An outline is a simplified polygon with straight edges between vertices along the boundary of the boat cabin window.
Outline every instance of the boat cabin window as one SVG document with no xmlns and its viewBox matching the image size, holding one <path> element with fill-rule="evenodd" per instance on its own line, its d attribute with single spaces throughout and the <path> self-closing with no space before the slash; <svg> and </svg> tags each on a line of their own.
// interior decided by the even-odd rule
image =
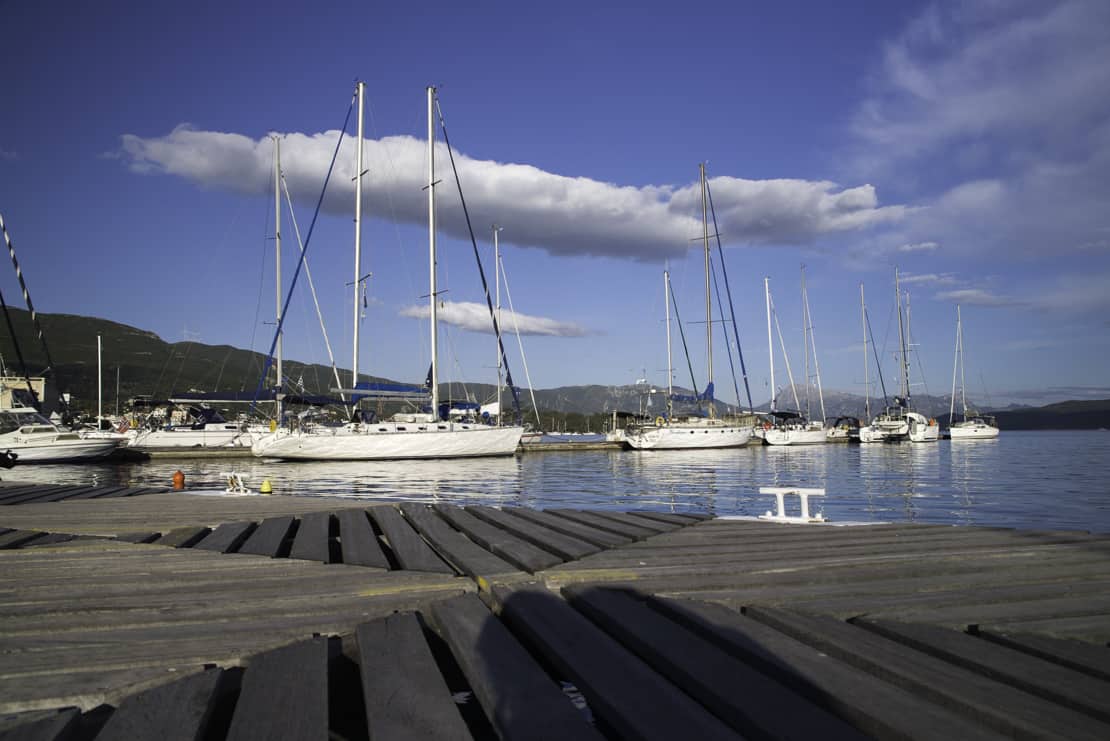
<svg viewBox="0 0 1110 741">
<path fill-rule="evenodd" d="M 25 425 L 41 425 L 47 427 L 49 432 L 54 430 L 54 424 L 37 412 L 25 412 L 15 413 L 7 411 L 0 411 L 0 434 L 12 432 Z"/>
</svg>

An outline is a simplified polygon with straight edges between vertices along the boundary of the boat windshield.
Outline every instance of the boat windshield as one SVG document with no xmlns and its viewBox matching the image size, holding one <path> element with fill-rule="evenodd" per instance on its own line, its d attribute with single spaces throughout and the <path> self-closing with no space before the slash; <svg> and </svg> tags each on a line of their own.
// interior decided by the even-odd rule
<svg viewBox="0 0 1110 741">
<path fill-rule="evenodd" d="M 28 424 L 43 425 L 53 427 L 53 423 L 39 413 L 31 411 L 25 412 L 0 411 L 0 434 L 13 432 L 23 426 Z"/>
</svg>

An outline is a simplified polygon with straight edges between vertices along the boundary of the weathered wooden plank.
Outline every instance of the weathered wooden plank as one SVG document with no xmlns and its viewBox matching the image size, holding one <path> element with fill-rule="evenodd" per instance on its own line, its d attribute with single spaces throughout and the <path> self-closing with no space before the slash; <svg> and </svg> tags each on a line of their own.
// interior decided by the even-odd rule
<svg viewBox="0 0 1110 741">
<path fill-rule="evenodd" d="M 14 714 L 7 717 L 0 716 L 0 741 L 66 741 L 75 737 L 75 733 L 80 724 L 80 710 L 71 707 L 56 710 L 32 711 Z"/>
<path fill-rule="evenodd" d="M 356 631 L 363 695 L 370 739 L 467 739 L 471 737 L 432 654 L 414 613 L 400 613 L 359 625 Z"/>
<path fill-rule="evenodd" d="M 631 510 L 626 513 L 661 522 L 683 527 L 704 521 L 705 518 L 692 516 L 680 513 L 666 513 L 647 510 Z"/>
<path fill-rule="evenodd" d="M 331 559 L 329 541 L 332 514 L 328 512 L 307 513 L 300 518 L 300 523 L 289 556 L 291 558 L 329 563 Z"/>
<path fill-rule="evenodd" d="M 464 533 L 468 538 L 519 569 L 532 573 L 563 562 L 563 558 L 530 543 L 499 527 L 479 519 L 456 505 L 438 504 L 433 508 L 453 526 Z"/>
<path fill-rule="evenodd" d="M 838 660 L 722 605 L 686 600 L 676 600 L 653 597 L 647 602 L 650 606 L 711 640 L 724 651 L 791 687 L 804 696 L 878 738 L 914 738 L 977 739 L 1000 738 L 1004 736 L 933 704 L 912 693 Z"/>
<path fill-rule="evenodd" d="M 600 551 L 601 548 L 578 538 L 563 534 L 525 519 L 488 506 L 472 505 L 466 507 L 466 511 L 476 516 L 508 531 L 527 541 L 532 543 L 549 552 L 554 553 L 565 560 L 574 560 Z"/>
<path fill-rule="evenodd" d="M 72 494 L 64 498 L 67 500 L 88 499 L 93 499 L 105 497 L 120 492 L 125 491 L 128 487 L 116 486 L 103 486 L 101 487 L 94 487 L 86 491 Z"/>
<path fill-rule="evenodd" d="M 147 544 L 151 543 L 161 537 L 161 533 L 155 532 L 136 532 L 117 535 L 115 539 L 123 542 Z"/>
<path fill-rule="evenodd" d="M 0 536 L 0 549 L 10 549 L 22 547 L 40 538 L 45 537 L 47 533 L 39 531 L 14 530 Z"/>
<path fill-rule="evenodd" d="M 583 524 L 569 519 L 545 512 L 516 507 L 504 507 L 503 511 L 520 518 L 525 519 L 548 528 L 556 532 L 583 540 L 604 549 L 618 546 L 633 542 L 633 538 L 621 535 L 595 527 Z"/>
<path fill-rule="evenodd" d="M 437 573 L 456 574 L 455 570 L 441 559 L 436 553 L 421 537 L 394 505 L 371 508 L 369 513 L 381 530 L 402 569 Z"/>
<path fill-rule="evenodd" d="M 1103 647 L 1096 649 L 1090 643 L 1030 634 L 1013 634 L 1000 632 L 978 626 L 969 626 L 969 632 L 979 637 L 1040 658 L 1110 682 L 1110 652 Z"/>
<path fill-rule="evenodd" d="M 558 684 L 543 671 L 527 651 L 475 594 L 435 603 L 430 608 L 431 617 L 447 644 L 495 730 L 502 739 L 528 739 L 561 741 L 565 739 L 602 739 L 600 735 L 572 705 Z"/>
<path fill-rule="evenodd" d="M 159 545 L 180 548 L 190 548 L 210 533 L 212 529 L 207 527 L 190 526 L 175 529 L 164 535 L 156 542 Z"/>
<path fill-rule="evenodd" d="M 21 547 L 37 547 L 49 545 L 54 545 L 71 541 L 79 537 L 84 537 L 65 533 L 49 533 L 28 543 L 23 544 Z"/>
<path fill-rule="evenodd" d="M 641 540 L 656 535 L 658 531 L 640 526 L 623 523 L 611 518 L 594 512 L 562 508 L 544 510 L 549 513 L 578 523 L 587 525 L 632 539 Z"/>
<path fill-rule="evenodd" d="M 243 679 L 241 692 L 228 730 L 227 741 L 265 741 L 269 739 L 309 740 L 318 741 L 328 736 L 328 639 L 314 638 L 253 656 L 249 661 Z"/>
<path fill-rule="evenodd" d="M 915 649 L 1064 706 L 1087 714 L 1110 723 L 1110 684 L 1087 675 L 958 631 L 928 625 L 901 623 L 872 619 L 853 619 L 851 623 Z"/>
<path fill-rule="evenodd" d="M 291 516 L 280 516 L 264 519 L 257 528 L 240 547 L 237 552 L 240 553 L 276 557 L 281 553 L 287 537 L 294 526 L 296 520 Z"/>
<path fill-rule="evenodd" d="M 670 532 L 681 529 L 684 525 L 642 516 L 638 514 L 604 510 L 588 510 L 588 512 L 629 526 L 638 527 L 658 533 Z"/>
<path fill-rule="evenodd" d="M 557 596 L 541 589 L 494 586 L 493 591 L 502 619 L 559 671 L 562 677 L 573 682 L 586 698 L 593 713 L 621 737 L 648 739 L 694 738 L 699 739 L 736 739 L 736 734 L 686 694 L 664 679 Z"/>
<path fill-rule="evenodd" d="M 192 547 L 204 550 L 210 550 L 222 553 L 228 553 L 236 551 L 248 538 L 257 526 L 254 522 L 247 521 L 243 522 L 233 522 L 221 524 Z"/>
<path fill-rule="evenodd" d="M 512 573 L 518 571 L 516 567 L 481 547 L 450 526 L 428 506 L 423 504 L 406 502 L 399 505 L 405 516 L 437 550 L 461 572 L 474 577 L 487 577 Z"/>
<path fill-rule="evenodd" d="M 135 739 L 203 739 L 214 709 L 214 696 L 223 673 L 220 669 L 212 668 L 170 683 L 135 694 L 123 700 L 96 737 L 97 741 L 131 741 Z"/>
<path fill-rule="evenodd" d="M 28 491 L 11 498 L 7 499 L 5 503 L 10 505 L 23 504 L 41 501 L 55 501 L 54 498 L 86 489 L 87 487 L 74 485 L 60 486 L 53 486 L 35 487 Z"/>
<path fill-rule="evenodd" d="M 747 736 L 782 738 L 864 739 L 865 735 L 827 711 L 813 704 L 790 688 L 772 679 L 647 606 L 642 596 L 630 591 L 583 586 L 563 589 L 564 595 L 572 605 L 642 659 L 739 732 Z"/>
<path fill-rule="evenodd" d="M 342 510 L 337 513 L 341 551 L 343 563 L 384 569 L 388 570 L 391 566 L 375 534 L 365 511 L 352 509 Z"/>
<path fill-rule="evenodd" d="M 873 674 L 953 711 L 959 712 L 1002 733 L 1045 736 L 1061 736 L 1071 739 L 1103 739 L 1110 736 L 1110 727 L 1089 717 L 1007 686 L 835 619 L 770 608 L 747 607 L 746 614 L 834 657 Z"/>
</svg>

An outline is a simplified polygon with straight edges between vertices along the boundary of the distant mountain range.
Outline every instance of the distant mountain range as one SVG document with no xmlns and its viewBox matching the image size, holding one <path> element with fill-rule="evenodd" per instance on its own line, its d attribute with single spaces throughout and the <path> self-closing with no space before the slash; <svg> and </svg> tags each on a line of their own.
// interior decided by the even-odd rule
<svg viewBox="0 0 1110 741">
<path fill-rule="evenodd" d="M 104 412 L 115 410 L 117 367 L 120 410 L 124 410 L 131 398 L 141 395 L 164 398 L 172 394 L 193 391 L 254 391 L 267 358 L 261 353 L 224 345 L 214 346 L 191 341 L 168 343 L 150 332 L 102 319 L 63 314 L 38 314 L 53 364 L 51 369 L 27 311 L 8 308 L 18 342 L 18 353 L 6 324 L 0 330 L 0 357 L 9 376 L 21 374 L 19 354 L 30 375 L 48 375 L 58 390 L 70 393 L 75 407 L 95 414 L 97 394 L 97 335 L 101 337 L 104 357 L 112 359 L 104 369 Z M 607 416 L 614 412 L 656 414 L 663 409 L 664 397 L 661 393 L 649 394 L 650 386 L 636 385 L 583 385 L 534 390 L 541 415 Z M 1002 429 L 1093 429 L 1110 427 L 1110 400 L 1062 402 L 1041 407 L 1013 407 L 994 412 Z M 300 381 L 306 394 L 329 394 L 335 383 L 330 367 L 285 360 L 285 377 Z M 865 398 L 835 391 L 824 392 L 826 418 L 865 416 Z M 443 385 L 443 395 L 486 402 L 496 397 L 493 384 L 451 382 Z M 946 425 L 950 400 L 948 396 L 914 396 L 914 408 Z M 815 417 L 820 415 L 816 389 L 810 389 L 810 407 Z M 527 388 L 519 390 L 522 408 L 532 410 Z M 873 413 L 881 406 L 883 400 L 871 400 Z M 365 380 L 393 380 L 366 376 Z M 766 401 L 756 410 L 767 411 Z M 798 391 L 804 408 L 804 390 Z M 676 393 L 693 393 L 676 387 Z M 346 379 L 350 372 L 339 369 Z"/>
</svg>

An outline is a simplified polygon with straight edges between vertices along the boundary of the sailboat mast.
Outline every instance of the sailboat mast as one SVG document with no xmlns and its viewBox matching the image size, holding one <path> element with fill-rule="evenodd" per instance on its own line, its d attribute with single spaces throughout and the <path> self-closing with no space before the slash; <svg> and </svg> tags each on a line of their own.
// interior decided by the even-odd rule
<svg viewBox="0 0 1110 741">
<path fill-rule="evenodd" d="M 702 203 L 703 219 L 704 263 L 705 281 L 706 319 L 707 345 L 707 390 L 713 385 L 712 324 L 712 312 L 710 274 L 710 255 L 708 221 L 708 205 L 706 180 L 704 163 L 699 163 L 699 167 Z M 709 408 L 712 414 L 713 408 L 711 401 Z"/>
<path fill-rule="evenodd" d="M 501 325 L 500 272 L 499 232 L 503 229 L 494 223 L 493 230 L 495 257 L 495 271 L 496 323 L 499 334 Z M 497 392 L 498 426 L 501 426 L 502 417 L 501 410 L 502 372 L 503 374 L 500 336 L 495 336 L 495 347 L 497 358 Z"/>
<path fill-rule="evenodd" d="M 774 362 L 773 341 L 771 323 L 771 305 L 769 287 L 769 277 L 765 277 L 765 296 L 766 302 L 767 324 L 768 343 L 770 364 L 770 384 L 771 388 L 770 409 L 771 412 L 776 411 L 776 404 L 777 398 L 774 375 Z"/>
<path fill-rule="evenodd" d="M 865 364 L 864 384 L 865 388 L 865 412 L 866 422 L 870 424 L 871 416 L 870 410 L 869 377 L 868 342 L 867 321 L 864 293 L 864 285 L 861 281 L 860 286 L 861 308 L 861 323 L 863 334 L 863 349 Z"/>
<path fill-rule="evenodd" d="M 805 391 L 806 407 L 806 415 L 807 421 L 811 416 L 810 391 L 809 356 L 810 338 L 810 328 L 808 310 L 808 306 L 805 277 L 805 266 L 803 262 L 800 269 L 801 275 L 801 285 L 803 308 L 803 338 L 804 376 L 806 383 Z"/>
<path fill-rule="evenodd" d="M 957 323 L 956 342 L 954 352 L 954 358 L 952 382 L 952 387 L 950 403 L 949 426 L 951 426 L 954 420 L 955 397 L 956 389 L 957 369 L 958 371 L 960 360 L 960 347 L 961 343 L 960 339 L 961 330 L 960 311 L 960 307 L 957 303 Z"/>
<path fill-rule="evenodd" d="M 434 126 L 434 104 L 436 87 L 427 86 L 428 182 L 429 273 L 430 289 L 429 295 L 430 307 L 430 335 L 431 369 L 430 373 L 432 414 L 438 419 L 439 415 L 438 364 L 438 338 L 436 241 L 435 211 Z"/>
<path fill-rule="evenodd" d="M 901 350 L 901 395 L 908 405 L 909 395 L 908 366 L 905 332 L 903 319 L 900 286 L 898 271 L 896 267 L 895 276 L 896 298 L 896 304 L 898 313 L 899 329 L 899 338 Z"/>
<path fill-rule="evenodd" d="M 667 399 L 666 406 L 669 420 L 672 415 L 673 376 L 672 359 L 670 304 L 669 271 L 665 269 L 664 274 L 664 293 L 666 336 L 667 366 Z"/>
<path fill-rule="evenodd" d="M 960 310 L 958 305 L 958 336 L 960 363 L 961 379 L 961 401 L 963 409 L 963 414 L 966 421 L 967 415 L 966 391 L 965 368 L 962 328 L 962 318 L 960 314 Z"/>
<path fill-rule="evenodd" d="M 282 300 L 283 296 L 281 274 L 281 218 L 280 185 L 281 172 L 280 165 L 280 139 L 276 134 L 272 137 L 274 144 L 274 201 L 275 223 L 275 284 L 276 322 L 279 329 L 275 347 L 276 363 L 275 367 L 277 379 L 275 401 L 275 412 L 277 423 L 281 424 L 282 417 L 283 353 L 282 333 L 280 329 L 282 325 Z"/>
<path fill-rule="evenodd" d="M 357 387 L 358 377 L 360 330 L 361 246 L 362 179 L 363 175 L 363 135 L 364 91 L 365 83 L 360 81 L 357 85 L 358 114 L 356 154 L 355 189 L 355 219 L 354 272 L 353 330 L 352 389 Z"/>
<path fill-rule="evenodd" d="M 97 418 L 97 426 L 99 430 L 103 416 L 102 409 L 102 340 L 101 335 L 97 334 L 98 363 L 98 374 L 97 393 L 98 397 Z"/>
<path fill-rule="evenodd" d="M 826 415 L 820 376 L 819 363 L 815 340 L 812 315 L 808 301 L 808 294 L 805 282 L 805 267 L 803 263 L 802 270 L 803 302 L 805 321 L 808 328 L 809 345 L 813 355 L 814 372 L 817 388 L 822 421 L 824 423 Z M 807 418 L 809 418 L 809 396 L 808 365 L 807 366 Z"/>
</svg>

